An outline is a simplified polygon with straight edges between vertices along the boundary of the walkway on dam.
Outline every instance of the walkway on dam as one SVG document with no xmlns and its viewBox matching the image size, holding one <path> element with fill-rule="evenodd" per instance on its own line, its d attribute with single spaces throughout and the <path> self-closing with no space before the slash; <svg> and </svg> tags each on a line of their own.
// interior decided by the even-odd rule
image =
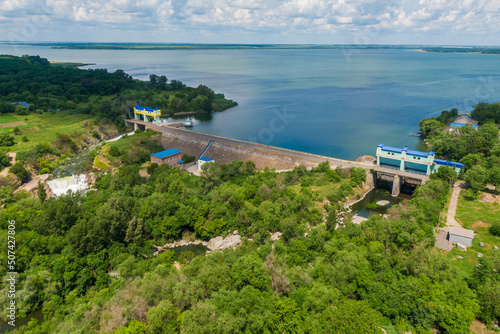
<svg viewBox="0 0 500 334">
<path fill-rule="evenodd" d="M 324 156 L 310 153 L 292 150 L 266 145 L 228 138 L 215 135 L 202 133 L 189 130 L 158 125 L 152 123 L 139 120 L 127 119 L 126 122 L 130 124 L 135 124 L 143 126 L 155 131 L 161 132 L 165 134 L 176 134 L 188 136 L 209 142 L 214 139 L 215 142 L 238 146 L 257 151 L 283 156 L 287 156 L 301 160 L 305 160 L 315 164 L 327 161 L 334 167 L 338 166 L 349 167 L 360 167 L 368 170 L 372 169 L 376 171 L 408 178 L 420 180 L 424 182 L 428 180 L 429 176 L 422 174 L 412 173 L 384 167 L 372 163 L 358 162 L 334 158 Z"/>
</svg>

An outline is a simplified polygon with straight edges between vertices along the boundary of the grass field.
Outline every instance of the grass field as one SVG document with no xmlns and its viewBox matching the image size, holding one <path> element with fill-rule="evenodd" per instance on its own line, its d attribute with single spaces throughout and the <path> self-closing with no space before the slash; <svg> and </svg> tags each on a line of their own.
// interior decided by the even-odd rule
<svg viewBox="0 0 500 334">
<path fill-rule="evenodd" d="M 55 113 L 32 114 L 23 116 L 4 115 L 0 116 L 0 123 L 2 123 L 2 117 L 11 117 L 15 121 L 25 121 L 27 125 L 18 126 L 21 131 L 21 135 L 15 137 L 15 145 L 8 148 L 9 151 L 16 152 L 24 151 L 33 147 L 40 143 L 46 142 L 50 142 L 56 138 L 56 133 L 65 133 L 70 134 L 83 129 L 84 122 L 92 123 L 92 115 L 74 114 L 63 111 Z M 8 133 L 12 134 L 14 128 L 0 128 L 0 133 Z M 23 136 L 27 137 L 29 141 L 27 142 L 22 141 Z"/>
<path fill-rule="evenodd" d="M 4 124 L 6 123 L 22 121 L 25 118 L 21 118 L 24 116 L 17 116 L 17 117 L 10 114 L 4 114 L 0 115 L 0 124 Z"/>
<path fill-rule="evenodd" d="M 500 204 L 496 203 L 483 203 L 476 199 L 472 201 L 465 199 L 462 191 L 458 202 L 456 218 L 464 227 L 473 229 L 476 235 L 472 242 L 472 246 L 468 248 L 467 252 L 461 251 L 456 247 L 447 254 L 456 264 L 461 276 L 466 277 L 470 276 L 479 260 L 478 253 L 482 253 L 487 258 L 491 257 L 494 252 L 499 252 L 500 250 L 494 250 L 493 246 L 500 246 L 500 237 L 493 236 L 489 233 L 488 229 L 491 223 L 500 222 Z M 479 246 L 480 241 L 484 243 L 484 247 Z M 459 254 L 464 259 L 456 259 Z"/>
</svg>

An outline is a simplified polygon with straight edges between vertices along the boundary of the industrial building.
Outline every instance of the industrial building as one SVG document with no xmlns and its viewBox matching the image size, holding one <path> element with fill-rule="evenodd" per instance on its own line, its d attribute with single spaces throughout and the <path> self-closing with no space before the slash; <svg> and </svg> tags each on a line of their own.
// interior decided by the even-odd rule
<svg viewBox="0 0 500 334">
<path fill-rule="evenodd" d="M 181 151 L 177 149 L 172 148 L 167 150 L 151 154 L 151 163 L 163 164 L 167 164 L 173 167 L 180 167 L 180 166 L 183 162 L 183 160 L 181 160 Z"/>
<path fill-rule="evenodd" d="M 422 152 L 408 149 L 407 147 L 401 148 L 390 147 L 383 144 L 377 145 L 377 165 L 390 168 L 416 173 L 429 175 L 438 171 L 439 167 L 444 166 L 452 167 L 459 174 L 464 166 L 464 164 L 456 162 L 448 161 L 435 158 L 435 152 Z"/>
</svg>

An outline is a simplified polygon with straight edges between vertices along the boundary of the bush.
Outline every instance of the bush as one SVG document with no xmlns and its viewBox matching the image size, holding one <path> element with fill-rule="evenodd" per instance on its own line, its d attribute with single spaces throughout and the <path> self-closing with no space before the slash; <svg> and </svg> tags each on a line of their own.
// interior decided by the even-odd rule
<svg viewBox="0 0 500 334">
<path fill-rule="evenodd" d="M 14 139 L 13 137 L 6 133 L 2 133 L 1 135 L 0 133 L 0 146 L 12 146 L 15 144 Z"/>
<path fill-rule="evenodd" d="M 22 141 L 24 142 L 28 142 L 29 140 L 26 135 L 22 137 Z"/>
<path fill-rule="evenodd" d="M 22 163 L 18 162 L 17 162 L 10 168 L 9 172 L 15 175 L 23 181 L 27 180 L 30 175 L 29 173 L 23 165 Z"/>
<path fill-rule="evenodd" d="M 195 161 L 195 157 L 193 156 L 191 156 L 187 154 L 183 154 L 182 156 L 182 160 L 183 160 L 185 164 L 190 163 Z"/>
<path fill-rule="evenodd" d="M 109 154 L 113 157 L 117 157 L 121 155 L 121 152 L 117 146 L 111 146 L 109 150 Z"/>
<path fill-rule="evenodd" d="M 16 114 L 19 115 L 28 115 L 28 109 L 26 107 L 20 106 L 16 106 L 15 109 Z"/>
<path fill-rule="evenodd" d="M 490 226 L 489 231 L 492 235 L 499 236 L 500 236 L 500 223 L 495 223 Z"/>
<path fill-rule="evenodd" d="M 0 152 L 0 166 L 1 168 L 9 166 L 11 158 L 5 152 L 1 151 Z"/>
</svg>

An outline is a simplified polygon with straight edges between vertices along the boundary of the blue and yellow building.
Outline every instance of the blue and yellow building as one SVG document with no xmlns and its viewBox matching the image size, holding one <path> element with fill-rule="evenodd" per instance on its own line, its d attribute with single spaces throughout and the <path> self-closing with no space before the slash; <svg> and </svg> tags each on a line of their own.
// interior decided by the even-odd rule
<svg viewBox="0 0 500 334">
<path fill-rule="evenodd" d="M 152 120 L 159 121 L 160 121 L 161 111 L 160 109 L 155 109 L 148 107 L 141 107 L 140 105 L 136 105 L 134 108 L 134 118 L 137 120 L 143 120 L 149 122 L 154 121 Z"/>
<path fill-rule="evenodd" d="M 446 166 L 454 168 L 458 175 L 464 166 L 464 164 L 456 162 L 448 161 L 435 158 L 435 152 L 424 152 L 411 150 L 406 147 L 404 148 L 400 148 L 390 147 L 383 144 L 377 145 L 377 165 L 390 168 L 397 169 L 401 171 L 405 171 L 429 175 L 437 172 L 440 166 Z"/>
</svg>

